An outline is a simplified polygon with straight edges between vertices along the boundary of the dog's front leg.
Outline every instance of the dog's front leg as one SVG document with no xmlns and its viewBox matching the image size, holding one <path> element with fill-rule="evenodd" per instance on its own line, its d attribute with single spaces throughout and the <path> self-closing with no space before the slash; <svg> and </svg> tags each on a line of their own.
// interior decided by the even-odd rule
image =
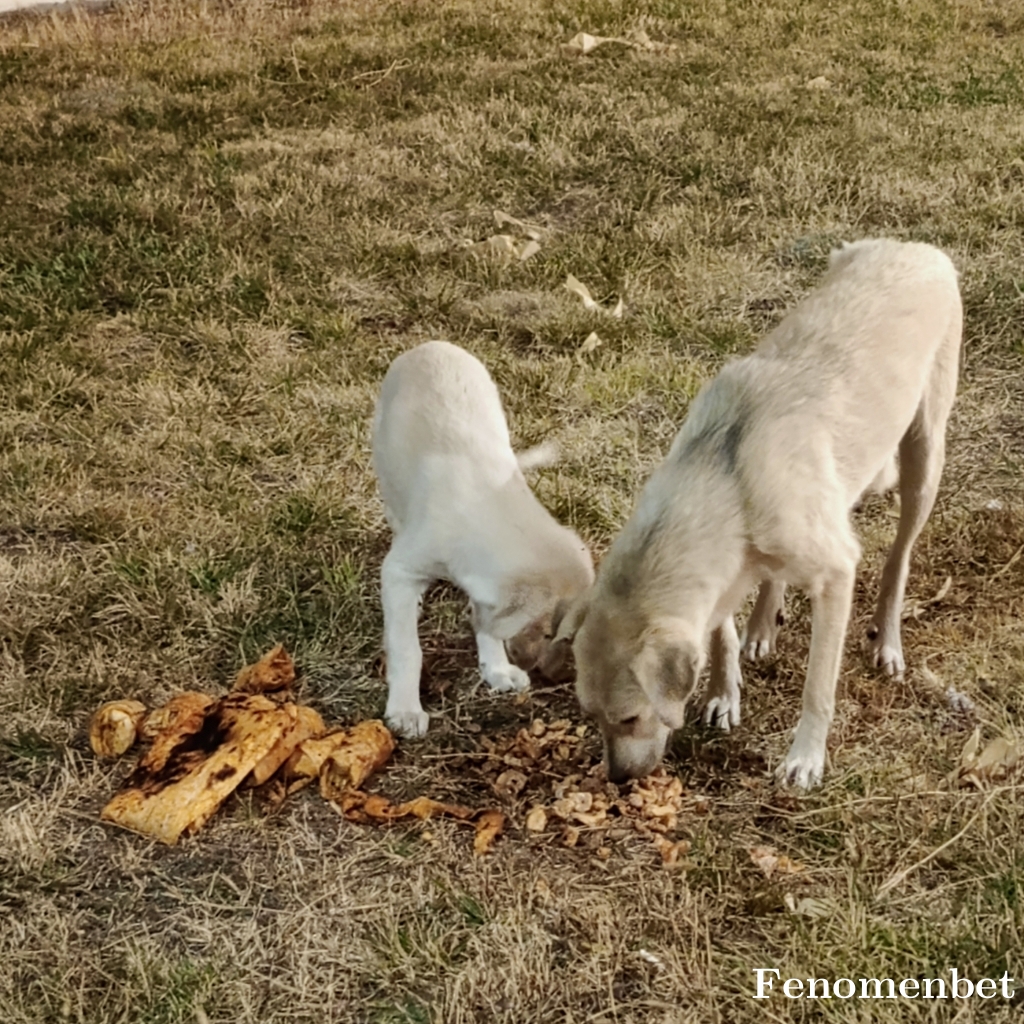
<svg viewBox="0 0 1024 1024">
<path fill-rule="evenodd" d="M 755 604 L 747 623 L 742 643 L 743 654 L 748 660 L 755 661 L 774 653 L 777 635 L 785 620 L 784 606 L 785 582 L 768 579 L 762 581 Z"/>
<path fill-rule="evenodd" d="M 508 660 L 504 644 L 501 640 L 483 632 L 476 632 L 476 640 L 481 674 L 489 686 L 497 692 L 510 691 L 523 691 L 529 687 L 529 676 L 525 671 L 511 664 Z"/>
<path fill-rule="evenodd" d="M 704 714 L 704 722 L 709 725 L 716 725 L 726 732 L 740 723 L 740 689 L 742 681 L 739 657 L 740 645 L 733 616 L 727 616 L 720 627 L 712 631 L 710 653 L 710 673 L 707 702 Z"/>
<path fill-rule="evenodd" d="M 384 639 L 388 693 L 385 715 L 388 726 L 395 732 L 408 737 L 421 737 L 427 732 L 429 720 L 420 700 L 420 682 L 422 654 L 418 639 L 418 617 L 421 598 L 429 581 L 406 566 L 393 548 L 385 559 L 381 570 L 381 591 L 384 619 Z"/>
<path fill-rule="evenodd" d="M 812 590 L 812 632 L 807 675 L 804 688 L 802 712 L 789 752 L 777 773 L 783 781 L 806 789 L 820 782 L 823 775 L 827 753 L 826 740 L 834 712 L 835 692 L 852 601 L 854 571 L 851 567 L 847 570 L 837 570 Z"/>
</svg>

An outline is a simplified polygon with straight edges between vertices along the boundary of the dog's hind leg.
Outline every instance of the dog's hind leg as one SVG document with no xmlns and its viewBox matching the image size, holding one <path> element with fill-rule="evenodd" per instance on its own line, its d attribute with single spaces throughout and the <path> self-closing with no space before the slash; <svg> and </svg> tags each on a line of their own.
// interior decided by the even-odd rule
<svg viewBox="0 0 1024 1024">
<path fill-rule="evenodd" d="M 955 396 L 960 328 L 958 317 L 952 325 L 944 348 L 938 353 L 929 383 L 915 418 L 900 443 L 900 516 L 896 539 L 885 562 L 876 609 L 868 632 L 870 656 L 873 666 L 898 679 L 902 677 L 905 667 L 901 636 L 901 618 L 912 548 L 934 506 L 944 462 L 946 422 Z"/>
<path fill-rule="evenodd" d="M 704 722 L 709 725 L 715 725 L 727 732 L 740 723 L 740 689 L 742 681 L 739 658 L 740 644 L 733 617 L 729 615 L 719 628 L 712 632 L 710 654 L 710 672 L 707 703 L 704 714 Z"/>
<path fill-rule="evenodd" d="M 388 694 L 385 716 L 388 725 L 393 731 L 408 737 L 421 737 L 427 732 L 429 720 L 421 705 L 420 684 L 422 653 L 418 638 L 418 621 L 420 602 L 430 580 L 407 565 L 393 546 L 384 560 L 381 572 L 381 593 L 384 618 L 384 640 Z"/>
<path fill-rule="evenodd" d="M 785 620 L 784 604 L 785 590 L 785 582 L 768 579 L 762 582 L 755 604 L 747 623 L 742 641 L 742 653 L 748 660 L 755 661 L 774 653 L 778 633 Z"/>
<path fill-rule="evenodd" d="M 529 688 L 529 677 L 527 673 L 509 662 L 503 641 L 483 632 L 476 632 L 476 639 L 480 670 L 483 678 L 495 692 L 521 691 Z"/>
<path fill-rule="evenodd" d="M 790 749 L 777 774 L 785 781 L 806 789 L 818 783 L 823 775 L 827 751 L 826 740 L 834 712 L 836 687 L 852 600 L 856 558 L 852 558 L 847 565 L 820 577 L 811 592 L 812 616 L 812 632 L 807 675 L 804 688 L 802 712 Z"/>
</svg>

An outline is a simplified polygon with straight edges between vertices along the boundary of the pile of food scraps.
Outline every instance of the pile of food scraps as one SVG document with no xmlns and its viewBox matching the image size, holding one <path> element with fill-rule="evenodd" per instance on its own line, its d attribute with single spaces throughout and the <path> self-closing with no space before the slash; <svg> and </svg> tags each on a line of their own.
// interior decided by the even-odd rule
<svg viewBox="0 0 1024 1024">
<path fill-rule="evenodd" d="M 476 825 L 475 851 L 486 854 L 505 824 L 504 814 L 493 809 L 475 809 L 422 798 L 397 805 L 360 789 L 366 780 L 390 759 L 396 743 L 384 724 L 375 720 L 361 722 L 349 729 L 328 730 L 318 711 L 295 702 L 291 689 L 297 675 L 291 658 L 280 644 L 257 662 L 241 670 L 230 693 L 218 699 L 199 692 L 183 692 L 152 712 L 135 700 L 114 701 L 100 707 L 90 721 L 90 744 L 101 757 L 120 757 L 140 739 L 150 743 L 120 790 L 101 812 L 101 819 L 172 845 L 201 828 L 239 786 L 258 787 L 270 804 L 279 804 L 289 795 L 318 779 L 321 794 L 353 822 L 389 821 L 405 817 L 427 818 L 443 815 Z"/>
<path fill-rule="evenodd" d="M 611 843 L 634 835 L 650 839 L 666 866 L 684 867 L 691 842 L 676 835 L 684 811 L 697 816 L 709 811 L 708 800 L 687 794 L 678 778 L 660 769 L 643 779 L 621 786 L 608 782 L 602 764 L 587 752 L 588 726 L 559 720 L 547 723 L 539 719 L 509 736 L 479 738 L 481 754 L 464 756 L 461 761 L 484 759 L 480 768 L 495 795 L 513 807 L 512 816 L 520 817 L 528 834 L 557 836 L 563 847 L 590 849 L 601 860 L 611 855 Z"/>
<path fill-rule="evenodd" d="M 510 817 L 533 843 L 548 840 L 607 860 L 615 843 L 631 837 L 649 839 L 667 867 L 686 867 L 690 841 L 678 833 L 681 819 L 708 813 L 708 800 L 686 792 L 679 779 L 662 769 L 623 786 L 610 783 L 591 749 L 589 727 L 562 720 L 548 722 L 538 719 L 510 734 L 477 737 L 477 749 L 446 760 L 460 774 L 455 782 L 483 781 L 502 809 L 444 802 L 425 795 L 397 803 L 362 786 L 391 759 L 396 741 L 380 720 L 363 721 L 347 729 L 329 729 L 315 709 L 298 703 L 294 696 L 295 666 L 281 645 L 240 672 L 231 691 L 218 699 L 201 692 L 184 692 L 152 711 L 133 699 L 104 704 L 91 719 L 90 738 L 94 751 L 102 757 L 122 756 L 140 740 L 149 744 L 121 788 L 101 813 L 104 820 L 171 844 L 201 828 L 238 787 L 253 788 L 273 808 L 315 780 L 324 797 L 350 822 L 368 824 L 444 816 L 475 826 L 474 850 L 486 854 Z"/>
</svg>

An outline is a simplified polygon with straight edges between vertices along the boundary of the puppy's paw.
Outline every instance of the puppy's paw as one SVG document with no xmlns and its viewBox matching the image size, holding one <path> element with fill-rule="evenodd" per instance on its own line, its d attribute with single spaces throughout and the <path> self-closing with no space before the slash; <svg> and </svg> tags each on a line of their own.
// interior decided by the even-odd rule
<svg viewBox="0 0 1024 1024">
<path fill-rule="evenodd" d="M 499 667 L 489 667 L 482 670 L 483 677 L 494 692 L 520 692 L 529 688 L 529 675 L 518 667 L 511 665 Z"/>
<path fill-rule="evenodd" d="M 728 732 L 740 724 L 740 696 L 738 691 L 712 697 L 706 703 L 703 719 L 705 725 L 716 726 L 724 732 Z"/>
<path fill-rule="evenodd" d="M 764 659 L 773 654 L 775 649 L 774 638 L 749 638 L 745 637 L 742 648 L 742 653 L 745 658 L 752 662 Z"/>
<path fill-rule="evenodd" d="M 804 752 L 798 751 L 795 742 L 785 760 L 776 771 L 776 777 L 781 783 L 806 790 L 820 783 L 824 774 L 825 760 L 824 751 L 815 750 Z"/>
<path fill-rule="evenodd" d="M 428 732 L 429 718 L 427 713 L 421 710 L 386 710 L 385 719 L 387 725 L 392 732 L 407 738 L 420 738 Z"/>
</svg>

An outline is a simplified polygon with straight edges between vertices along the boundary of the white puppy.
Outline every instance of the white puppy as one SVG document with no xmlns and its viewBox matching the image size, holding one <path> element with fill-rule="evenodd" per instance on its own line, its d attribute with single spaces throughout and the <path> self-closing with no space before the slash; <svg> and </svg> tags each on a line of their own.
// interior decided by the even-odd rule
<svg viewBox="0 0 1024 1024">
<path fill-rule="evenodd" d="M 892 676 L 903 672 L 900 618 L 912 546 L 932 509 L 944 460 L 944 432 L 956 387 L 963 314 L 955 269 L 945 254 L 927 245 L 868 239 L 835 251 L 823 282 L 773 330 L 752 355 L 727 365 L 698 395 L 665 461 L 650 478 L 631 517 L 600 567 L 597 583 L 565 613 L 557 639 L 574 638 L 578 695 L 584 710 L 596 716 L 604 735 L 609 776 L 615 780 L 647 774 L 661 758 L 672 729 L 679 727 L 711 644 L 708 716 L 724 725 L 739 722 L 739 640 L 731 617 L 753 585 L 764 579 L 750 644 L 773 639 L 784 583 L 800 586 L 812 599 L 812 635 L 801 717 L 780 775 L 803 788 L 820 781 L 860 548 L 848 512 L 870 485 L 885 486 L 898 448 L 901 504 L 898 532 L 885 566 L 870 634 L 872 661 Z"/>
<path fill-rule="evenodd" d="M 571 600 L 594 581 L 591 558 L 579 536 L 557 523 L 538 501 L 523 477 L 524 463 L 543 461 L 531 452 L 516 460 L 498 393 L 484 366 L 466 351 L 446 342 L 433 340 L 397 357 L 385 376 L 373 423 L 373 462 L 394 539 L 381 571 L 388 692 L 386 715 L 389 726 L 407 736 L 422 736 L 429 725 L 419 694 L 422 655 L 416 630 L 420 601 L 430 582 L 443 578 L 457 585 L 469 595 L 482 677 L 495 691 L 522 690 L 528 686 L 528 675 L 508 662 L 503 643 L 540 617 L 551 614 L 557 602 Z"/>
</svg>

